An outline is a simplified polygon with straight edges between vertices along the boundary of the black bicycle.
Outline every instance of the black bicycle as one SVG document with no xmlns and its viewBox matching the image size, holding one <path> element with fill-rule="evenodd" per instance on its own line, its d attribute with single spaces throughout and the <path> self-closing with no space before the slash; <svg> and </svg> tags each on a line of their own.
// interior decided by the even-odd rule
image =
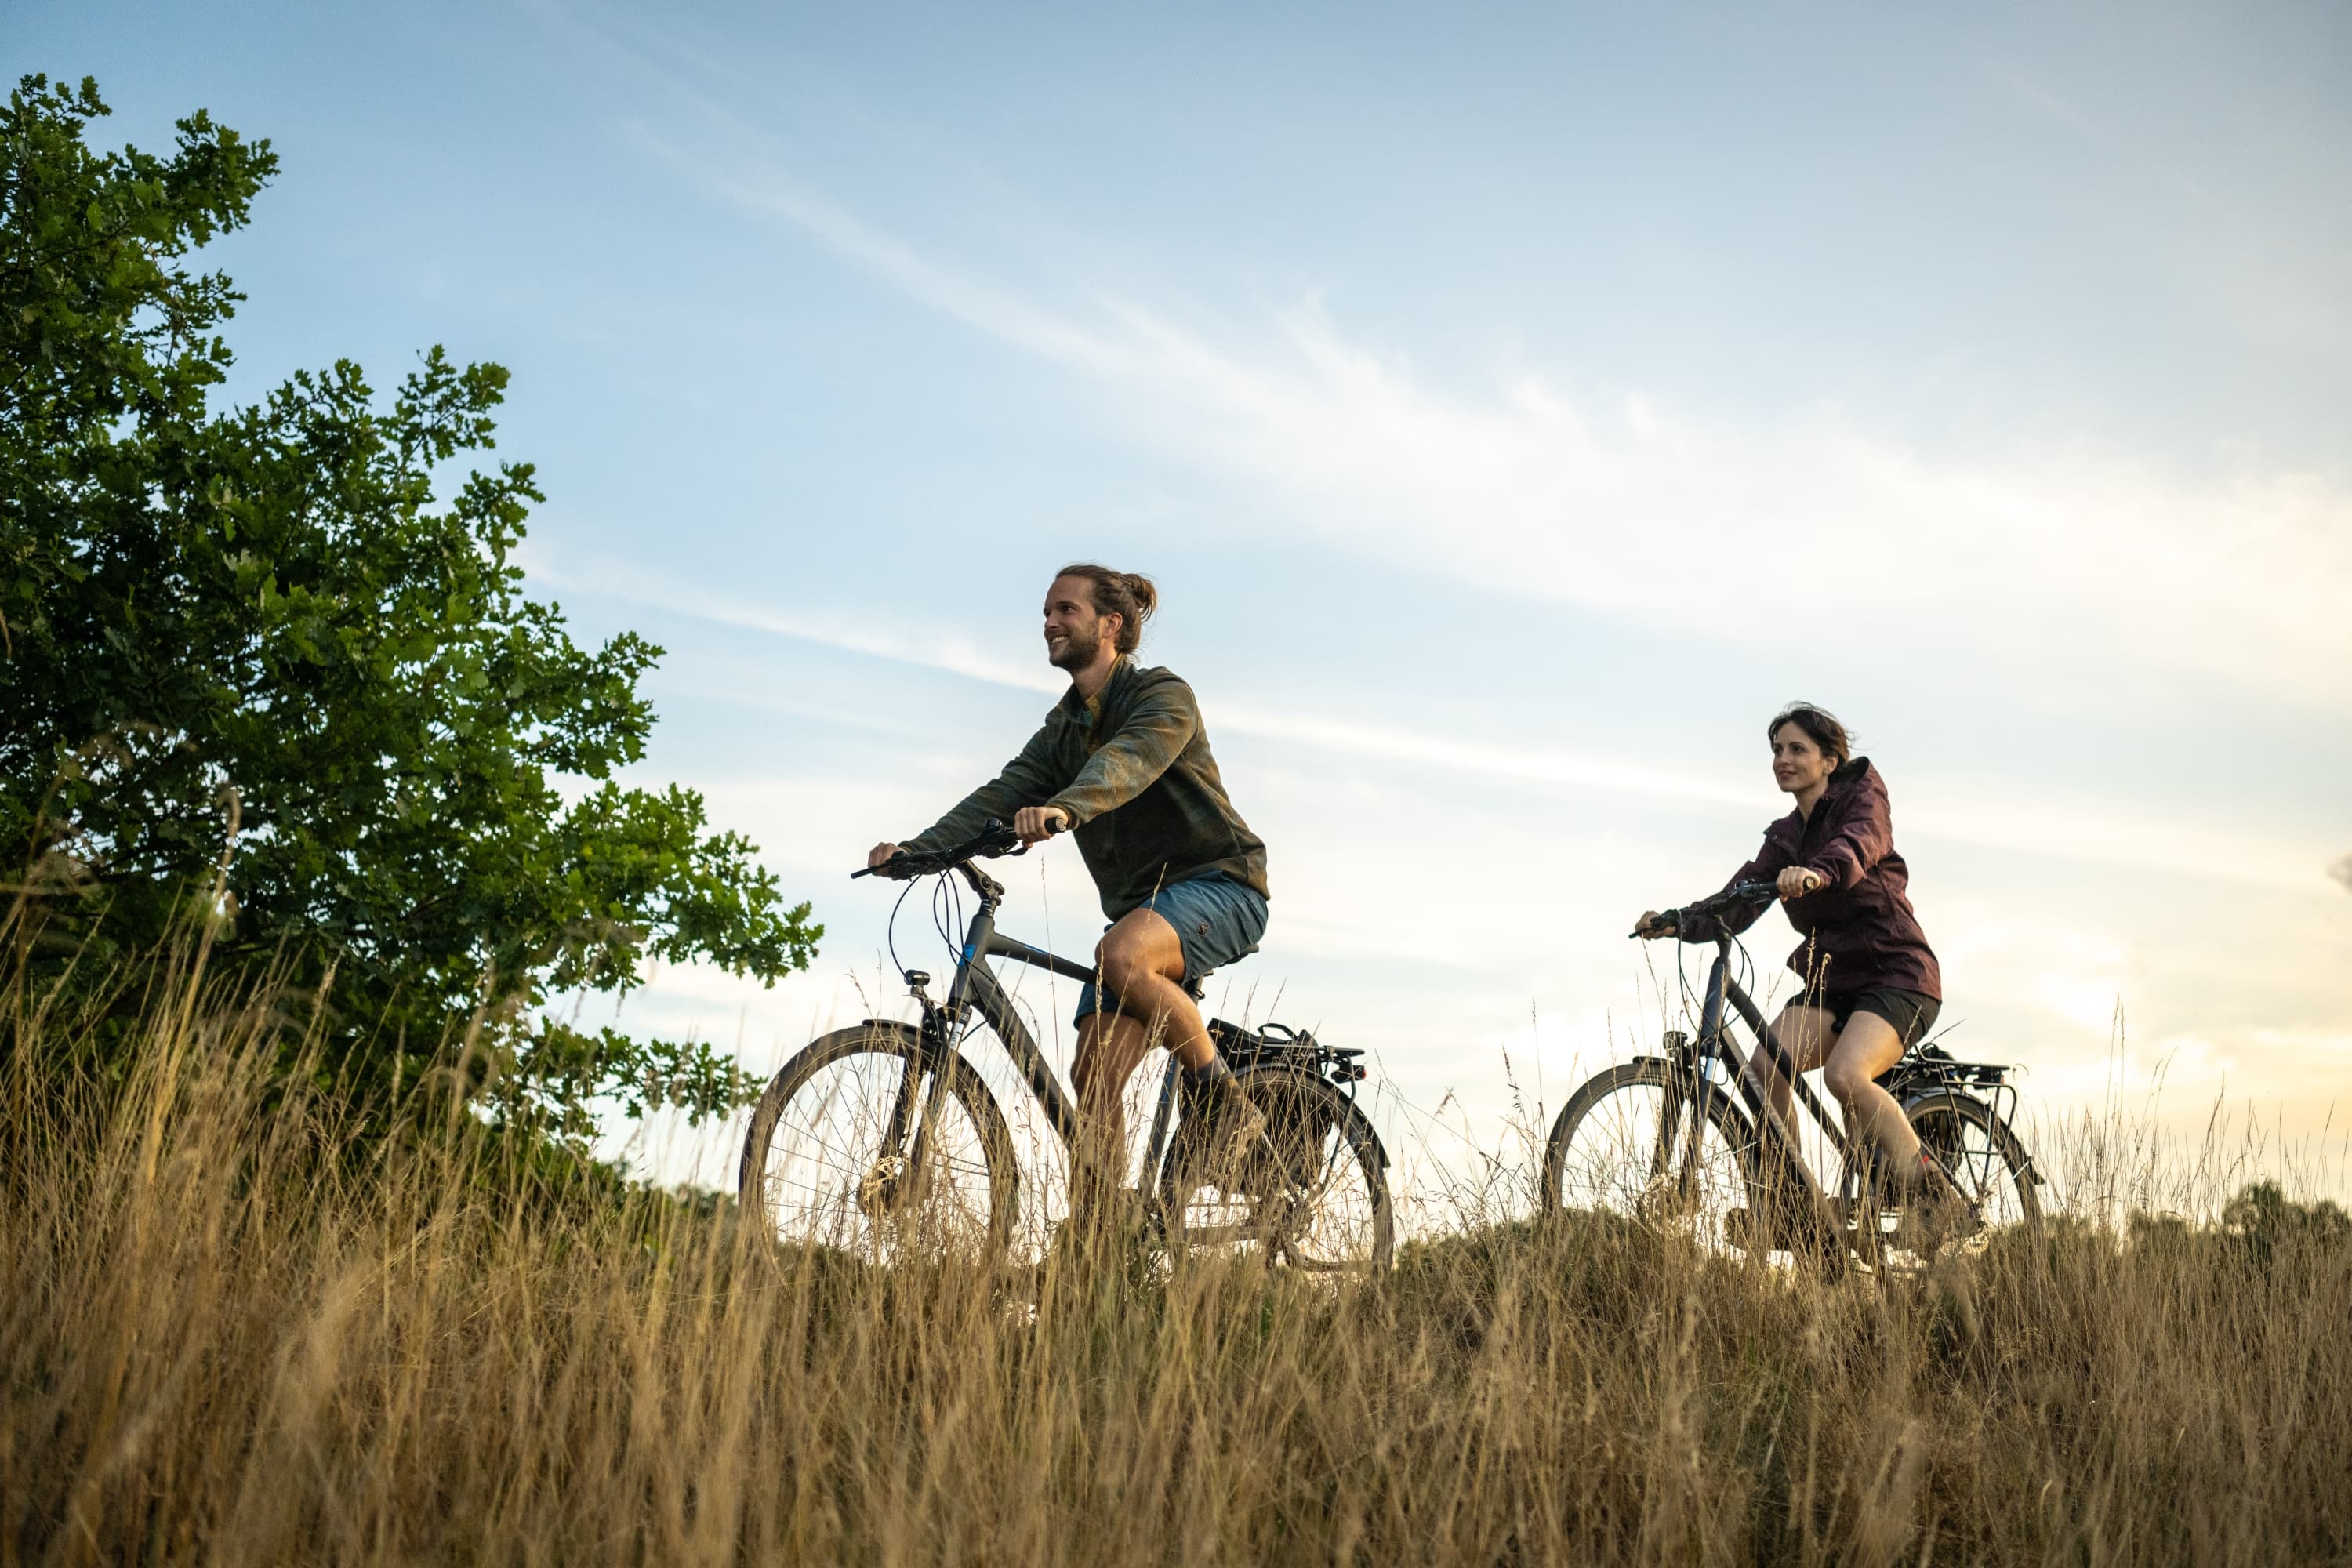
<svg viewBox="0 0 2352 1568">
<path fill-rule="evenodd" d="M 1978 1247 L 2004 1226 L 2038 1226 L 2041 1176 L 2011 1124 L 2016 1101 L 2007 1066 L 1958 1061 L 1936 1044 L 1917 1042 L 1880 1079 L 1952 1178 L 1967 1210 L 1929 1231 L 1907 1222 L 1901 1194 L 1803 1079 L 1761 1012 L 1732 975 L 1733 937 L 1718 934 L 1695 1039 L 1681 1029 L 1665 1032 L 1662 1053 L 1608 1068 L 1580 1086 L 1559 1116 L 1547 1141 L 1541 1202 L 1546 1209 L 1614 1212 L 1751 1254 L 1787 1252 L 1839 1271 L 1852 1259 L 1872 1268 L 1917 1267 L 1939 1246 Z M 1805 1108 L 1843 1151 L 1838 1190 L 1825 1191 L 1801 1156 L 1794 1131 L 1766 1096 L 1731 1028 L 1733 1014 L 1761 1041 Z M 1671 935 L 1778 896 L 1769 883 L 1747 883 L 1661 916 L 1661 934 Z"/>
<path fill-rule="evenodd" d="M 835 1247 L 887 1261 L 908 1254 L 955 1251 L 992 1263 L 1006 1252 L 1014 1232 L 1021 1174 L 1005 1115 L 964 1048 L 982 1029 L 994 1033 L 1067 1153 L 1077 1148 L 1077 1116 L 988 960 L 1006 958 L 1086 983 L 1094 970 L 1001 933 L 994 923 L 1006 890 L 971 862 L 1023 851 L 1012 830 L 994 821 L 971 841 L 936 853 L 902 852 L 872 871 L 898 879 L 960 877 L 979 899 L 945 1000 L 931 999 L 925 972 L 901 971 L 922 1012 L 919 1025 L 876 1018 L 818 1037 L 777 1072 L 752 1116 L 739 1179 L 741 1202 L 785 1242 Z M 1213 1159 L 1209 1119 L 1185 1115 L 1179 1071 L 1166 1073 L 1152 1117 L 1138 1205 L 1152 1235 L 1171 1251 L 1256 1255 L 1298 1269 L 1334 1272 L 1385 1270 L 1392 1258 L 1393 1223 L 1384 1147 L 1356 1101 L 1362 1051 L 1322 1045 L 1309 1034 L 1272 1024 L 1255 1032 L 1216 1019 L 1209 1030 L 1244 1090 L 1267 1119 L 1267 1148 L 1244 1162 Z"/>
</svg>

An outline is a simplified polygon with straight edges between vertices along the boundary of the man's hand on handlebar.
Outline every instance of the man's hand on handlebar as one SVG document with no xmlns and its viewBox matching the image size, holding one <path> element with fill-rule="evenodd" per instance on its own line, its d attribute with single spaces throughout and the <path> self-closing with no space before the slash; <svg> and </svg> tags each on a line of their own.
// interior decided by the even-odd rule
<svg viewBox="0 0 2352 1568">
<path fill-rule="evenodd" d="M 1069 815 L 1062 808 L 1055 806 L 1028 806 L 1016 811 L 1013 824 L 1013 830 L 1024 846 L 1034 846 L 1070 827 Z"/>
<path fill-rule="evenodd" d="M 851 875 L 855 878 L 877 876 L 891 879 L 908 879 L 961 870 L 969 878 L 976 878 L 968 862 L 976 858 L 994 858 L 1023 851 L 1025 847 L 1013 829 L 992 818 L 979 834 L 963 843 L 932 848 L 912 848 L 888 842 L 877 844 L 869 851 L 866 867 Z M 1045 837 L 1052 828 L 1050 821 L 1039 837 Z M 1059 821 L 1064 816 L 1057 811 L 1052 815 Z M 978 879 L 976 888 L 986 879 Z"/>
<path fill-rule="evenodd" d="M 1780 870 L 1776 880 L 1775 890 L 1782 900 L 1793 900 L 1824 885 L 1825 879 L 1819 873 L 1804 867 L 1790 867 Z"/>
</svg>

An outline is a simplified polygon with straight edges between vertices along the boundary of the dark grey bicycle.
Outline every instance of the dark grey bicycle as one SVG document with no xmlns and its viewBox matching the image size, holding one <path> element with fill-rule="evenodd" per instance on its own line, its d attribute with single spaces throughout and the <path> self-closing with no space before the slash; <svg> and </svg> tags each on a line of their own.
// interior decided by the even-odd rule
<svg viewBox="0 0 2352 1568">
<path fill-rule="evenodd" d="M 786 1243 L 836 1247 L 885 1261 L 913 1254 L 956 1252 L 992 1263 L 1006 1252 L 1014 1232 L 1021 1175 L 1004 1112 L 965 1051 L 975 1034 L 987 1029 L 1008 1054 L 1066 1152 L 1076 1148 L 1077 1116 L 988 960 L 1009 959 L 1081 982 L 1095 979 L 1092 969 L 1001 933 L 994 923 L 1006 890 L 971 862 L 1022 851 L 1011 829 L 992 822 L 978 837 L 937 853 L 901 852 L 873 872 L 898 879 L 959 877 L 979 899 L 945 1000 L 932 1000 L 923 971 L 901 971 L 922 1013 L 919 1024 L 874 1018 L 816 1038 L 777 1073 L 753 1113 L 740 1169 L 740 1201 Z M 1268 1119 L 1267 1149 L 1237 1165 L 1212 1159 L 1206 1120 L 1184 1116 L 1178 1072 L 1166 1074 L 1153 1111 L 1138 1205 L 1152 1236 L 1172 1251 L 1255 1255 L 1294 1268 L 1336 1273 L 1385 1270 L 1393 1254 L 1393 1221 L 1384 1147 L 1356 1101 L 1362 1054 L 1274 1024 L 1255 1032 L 1215 1019 L 1208 1026 L 1244 1090 Z"/>
<path fill-rule="evenodd" d="M 1935 1250 L 1906 1220 L 1900 1195 L 1876 1176 L 1875 1163 L 1802 1078 L 1759 1009 L 1731 974 L 1734 938 L 1718 935 L 1695 1038 L 1679 1029 L 1664 1033 L 1662 1052 L 1606 1069 L 1580 1087 L 1558 1118 L 1548 1138 L 1540 1198 L 1545 1209 L 1610 1212 L 1684 1230 L 1700 1241 L 1752 1253 L 1788 1252 L 1838 1272 L 1853 1259 L 1871 1268 L 1917 1267 Z M 2006 1066 L 1958 1061 L 1935 1044 L 1919 1042 L 1881 1079 L 1958 1187 L 1967 1213 L 1932 1233 L 1946 1246 L 1979 1246 L 2004 1226 L 2038 1226 L 2041 1176 L 2011 1124 L 2016 1100 Z M 1734 1014 L 1764 1044 L 1798 1099 L 1843 1152 L 1839 1187 L 1826 1191 L 1801 1156 L 1794 1131 L 1766 1098 L 1730 1026 Z M 1778 896 L 1770 883 L 1749 883 L 1661 916 L 1667 932 Z"/>
</svg>

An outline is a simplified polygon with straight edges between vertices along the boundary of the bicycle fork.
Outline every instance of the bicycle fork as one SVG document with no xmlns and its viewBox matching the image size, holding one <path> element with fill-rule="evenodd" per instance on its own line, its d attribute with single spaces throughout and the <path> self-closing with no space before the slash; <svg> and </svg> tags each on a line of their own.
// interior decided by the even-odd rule
<svg viewBox="0 0 2352 1568">
<path fill-rule="evenodd" d="M 859 1182 L 856 1201 L 869 1219 L 878 1222 L 919 1203 L 931 1134 L 945 1109 L 955 1054 L 948 1036 L 953 1015 L 923 994 L 924 976 L 910 973 L 910 990 L 923 1009 L 917 1049 L 904 1060 L 876 1163 Z"/>
</svg>

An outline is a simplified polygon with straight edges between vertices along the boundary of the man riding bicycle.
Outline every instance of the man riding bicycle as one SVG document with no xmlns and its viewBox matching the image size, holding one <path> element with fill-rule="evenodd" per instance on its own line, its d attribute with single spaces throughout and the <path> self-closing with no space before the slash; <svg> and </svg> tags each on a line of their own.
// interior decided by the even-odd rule
<svg viewBox="0 0 2352 1568">
<path fill-rule="evenodd" d="M 990 818 L 1007 820 L 1025 845 L 1073 829 L 1109 922 L 1097 951 L 1098 983 L 1083 987 L 1076 1013 L 1077 1049 L 1073 1074 L 1085 1130 L 1072 1182 L 1072 1214 L 1097 1223 L 1121 1184 L 1124 1084 L 1151 1047 L 1165 1045 L 1181 1067 L 1190 1102 L 1213 1116 L 1221 1152 L 1237 1161 L 1256 1149 L 1265 1121 L 1240 1094 L 1186 985 L 1255 950 L 1268 913 L 1265 846 L 1235 812 L 1220 777 L 1192 689 L 1169 670 L 1139 665 L 1132 657 L 1159 596 L 1149 578 L 1082 562 L 1055 575 L 1043 607 L 1048 660 L 1072 682 L 1017 757 L 904 848 L 933 851 L 974 836 Z M 882 871 L 902 846 L 885 841 L 869 851 L 868 866 Z"/>
</svg>

